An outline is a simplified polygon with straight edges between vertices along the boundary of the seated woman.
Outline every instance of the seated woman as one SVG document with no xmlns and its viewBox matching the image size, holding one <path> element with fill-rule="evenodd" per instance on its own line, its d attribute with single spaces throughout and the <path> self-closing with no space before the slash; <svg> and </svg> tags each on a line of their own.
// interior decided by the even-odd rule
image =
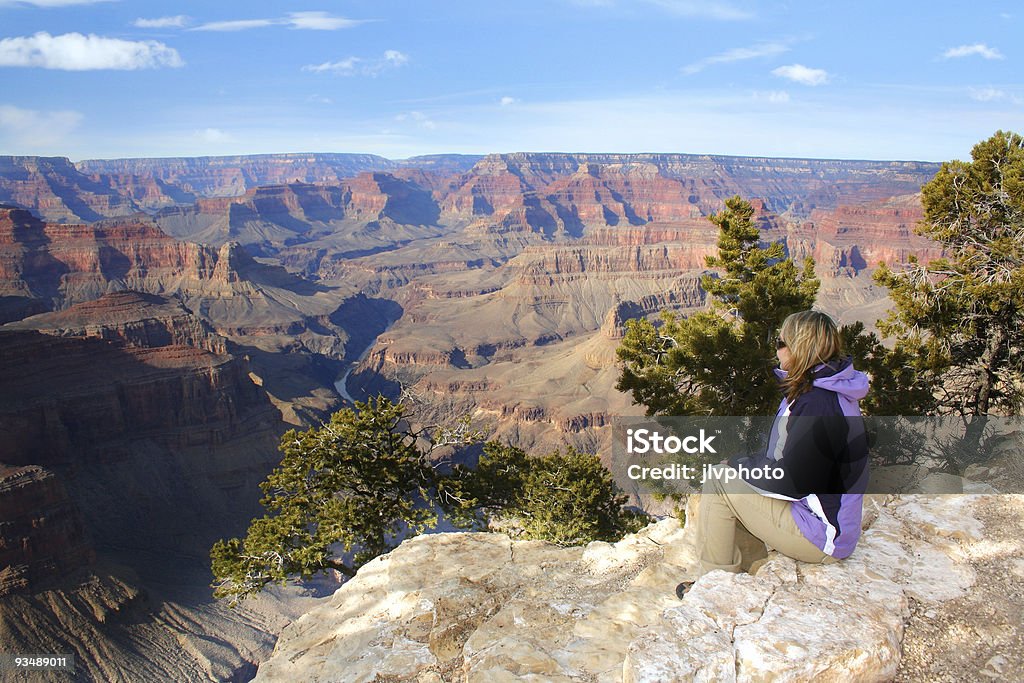
<svg viewBox="0 0 1024 683">
<path fill-rule="evenodd" d="M 850 358 L 842 356 L 841 338 L 831 317 L 816 311 L 802 311 L 786 317 L 777 340 L 778 371 L 783 396 L 765 452 L 755 458 L 739 458 L 715 467 L 704 484 L 698 509 L 697 540 L 701 574 L 717 569 L 738 573 L 743 559 L 736 541 L 738 526 L 778 551 L 801 562 L 824 563 L 850 556 L 860 536 L 863 495 L 868 483 L 867 442 L 858 402 L 868 392 L 868 377 L 852 367 Z M 738 468 L 740 477 L 721 476 L 727 467 Z M 680 598 L 692 582 L 683 582 L 676 590 Z M 755 478 L 748 474 L 758 468 L 762 469 Z"/>
</svg>

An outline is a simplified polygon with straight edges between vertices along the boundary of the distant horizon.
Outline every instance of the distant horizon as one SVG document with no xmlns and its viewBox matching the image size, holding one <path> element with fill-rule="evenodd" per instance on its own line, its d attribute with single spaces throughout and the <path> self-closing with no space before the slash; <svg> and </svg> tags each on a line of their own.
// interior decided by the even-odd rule
<svg viewBox="0 0 1024 683">
<path fill-rule="evenodd" d="M 333 155 L 372 156 L 394 162 L 401 162 L 432 157 L 478 157 L 520 155 L 607 156 L 679 156 L 742 159 L 765 159 L 795 161 L 840 162 L 940 164 L 951 160 L 860 158 L 784 156 L 778 155 L 728 154 L 697 152 L 674 152 L 554 151 L 519 151 L 478 153 L 460 152 L 438 152 L 401 157 L 390 157 L 371 152 L 309 151 L 240 153 L 236 154 L 213 154 L 191 155 L 101 157 L 92 157 L 77 159 L 66 155 L 0 154 L 0 156 L 17 157 L 57 158 L 66 159 L 74 164 L 96 161 L 157 161 L 175 159 L 218 159 L 238 157 L 264 157 Z M 968 153 L 961 160 L 970 159 Z"/>
</svg>

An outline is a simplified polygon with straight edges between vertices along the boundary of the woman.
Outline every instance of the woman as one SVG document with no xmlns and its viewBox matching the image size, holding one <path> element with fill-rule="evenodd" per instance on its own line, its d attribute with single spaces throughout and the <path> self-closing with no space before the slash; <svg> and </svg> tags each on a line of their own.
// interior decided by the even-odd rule
<svg viewBox="0 0 1024 683">
<path fill-rule="evenodd" d="M 736 532 L 743 529 L 784 555 L 806 562 L 827 563 L 850 556 L 860 535 L 863 496 L 867 482 L 867 442 L 857 401 L 867 395 L 868 378 L 853 368 L 850 359 L 842 356 L 841 338 L 831 317 L 816 311 L 802 311 L 786 317 L 776 345 L 780 369 L 776 371 L 783 395 L 765 453 L 755 458 L 741 458 L 713 468 L 718 476 L 706 478 L 698 508 L 697 537 L 701 574 L 717 569 L 738 573 L 743 559 L 736 543 Z M 730 466 L 739 470 L 739 478 L 720 476 Z M 685 582 L 676 589 L 680 598 L 691 582 Z M 759 476 L 749 476 L 757 468 Z"/>
</svg>

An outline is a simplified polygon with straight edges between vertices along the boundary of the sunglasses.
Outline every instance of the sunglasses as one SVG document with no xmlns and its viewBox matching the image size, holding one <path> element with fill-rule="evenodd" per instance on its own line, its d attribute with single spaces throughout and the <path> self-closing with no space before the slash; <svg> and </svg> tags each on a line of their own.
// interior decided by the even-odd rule
<svg viewBox="0 0 1024 683">
<path fill-rule="evenodd" d="M 785 341 L 780 338 L 776 340 L 776 346 L 777 350 L 780 349 L 786 348 L 787 345 Z"/>
</svg>

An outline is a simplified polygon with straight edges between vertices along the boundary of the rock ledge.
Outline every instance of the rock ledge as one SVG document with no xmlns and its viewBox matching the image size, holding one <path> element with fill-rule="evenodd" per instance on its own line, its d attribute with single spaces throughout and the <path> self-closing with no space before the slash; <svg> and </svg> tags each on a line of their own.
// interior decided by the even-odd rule
<svg viewBox="0 0 1024 683">
<path fill-rule="evenodd" d="M 964 595 L 976 578 L 959 542 L 979 538 L 983 528 L 971 514 L 978 495 L 875 498 L 866 503 L 868 526 L 854 555 L 843 562 L 821 566 L 799 563 L 772 552 L 753 575 L 713 572 L 701 578 L 681 602 L 673 594 L 676 583 L 692 574 L 695 558 L 691 532 L 672 518 L 657 522 L 615 544 L 595 542 L 584 548 L 561 548 L 538 542 L 514 542 L 499 534 L 457 533 L 421 536 L 370 562 L 331 598 L 284 629 L 272 658 L 260 665 L 256 681 L 488 681 L 611 681 L 633 683 L 678 680 L 719 681 L 789 680 L 885 681 L 896 675 L 910 602 L 935 603 Z"/>
</svg>

